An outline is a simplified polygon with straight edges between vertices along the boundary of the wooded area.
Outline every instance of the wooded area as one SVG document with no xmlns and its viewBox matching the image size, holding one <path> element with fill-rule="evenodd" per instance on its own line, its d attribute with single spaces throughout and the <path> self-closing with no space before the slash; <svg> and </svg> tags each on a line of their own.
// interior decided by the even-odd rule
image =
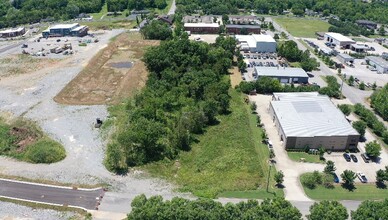
<svg viewBox="0 0 388 220">
<path fill-rule="evenodd" d="M 118 128 L 117 134 L 108 146 L 106 162 L 108 169 L 117 172 L 126 172 L 128 166 L 140 165 L 153 161 L 157 161 L 165 158 L 174 159 L 180 150 L 189 151 L 191 142 L 195 140 L 193 134 L 201 134 L 204 127 L 217 123 L 217 114 L 228 113 L 230 97 L 228 91 L 230 84 L 224 76 L 232 65 L 232 59 L 235 52 L 236 41 L 232 38 L 218 37 L 214 46 L 201 42 L 194 42 L 189 40 L 187 34 L 183 34 L 180 38 L 162 42 L 160 46 L 149 48 L 143 59 L 149 72 L 148 80 L 145 88 L 131 100 L 126 103 L 125 115 L 116 120 L 125 120 L 123 127 Z"/>
<path fill-rule="evenodd" d="M 371 97 L 371 102 L 372 106 L 375 110 L 384 120 L 388 121 L 388 84 L 386 84 L 383 88 L 374 92 Z"/>
<path fill-rule="evenodd" d="M 382 23 L 388 23 L 388 2 L 374 0 L 370 3 L 367 3 L 360 0 L 353 1 L 345 0 L 242 0 L 238 1 L 230 0 L 210 0 L 206 1 L 200 0 L 177 0 L 178 11 L 188 13 L 195 13 L 195 10 L 201 10 L 206 14 L 215 14 L 219 15 L 226 14 L 234 14 L 238 13 L 238 9 L 244 9 L 253 10 L 258 13 L 263 14 L 282 14 L 284 10 L 289 10 L 297 16 L 304 14 L 305 9 L 309 9 L 317 12 L 321 12 L 326 16 L 332 14 L 336 15 L 343 21 L 348 20 L 353 22 L 360 19 L 367 19 Z"/>
</svg>

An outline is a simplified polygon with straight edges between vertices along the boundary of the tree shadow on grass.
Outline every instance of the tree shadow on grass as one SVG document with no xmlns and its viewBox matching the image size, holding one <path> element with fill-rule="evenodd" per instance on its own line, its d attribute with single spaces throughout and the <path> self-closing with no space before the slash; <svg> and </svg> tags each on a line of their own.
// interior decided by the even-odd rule
<svg viewBox="0 0 388 220">
<path fill-rule="evenodd" d="M 376 182 L 376 187 L 380 189 L 387 189 L 387 185 L 383 182 Z"/>
<path fill-rule="evenodd" d="M 354 184 L 344 183 L 342 183 L 341 186 L 349 191 L 353 192 L 356 188 Z"/>
</svg>

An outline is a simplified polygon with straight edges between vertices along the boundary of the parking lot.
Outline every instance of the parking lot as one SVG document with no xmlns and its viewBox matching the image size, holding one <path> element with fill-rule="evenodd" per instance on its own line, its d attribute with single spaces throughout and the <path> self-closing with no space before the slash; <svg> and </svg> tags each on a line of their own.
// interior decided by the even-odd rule
<svg viewBox="0 0 388 220">
<path fill-rule="evenodd" d="M 354 84 L 358 85 L 357 84 L 361 81 L 365 83 L 367 87 L 371 87 L 371 86 L 375 81 L 378 86 L 383 86 L 388 82 L 388 78 L 387 74 L 379 74 L 375 71 L 371 70 L 366 63 L 365 59 L 355 59 L 352 67 L 348 66 L 349 65 L 344 65 L 344 69 L 342 69 L 342 74 L 346 74 L 346 77 L 352 76 L 360 80 Z M 388 52 L 388 49 L 387 49 L 375 42 L 369 42 L 365 43 L 370 47 L 372 47 L 376 50 L 372 51 L 369 51 L 369 53 L 381 54 L 383 52 Z M 327 46 L 323 40 L 312 39 L 303 39 L 309 41 L 320 48 L 331 48 Z M 338 52 L 342 53 L 346 52 L 347 53 L 354 52 L 348 49 L 344 50 L 337 46 L 333 48 Z M 335 55 L 330 58 L 337 63 L 341 63 L 336 57 Z"/>
<path fill-rule="evenodd" d="M 242 77 L 243 77 L 243 80 L 250 81 L 256 80 L 257 78 L 253 75 L 254 67 L 288 67 L 288 64 L 278 58 L 277 53 L 250 53 L 252 52 L 246 53 L 242 52 L 243 57 L 245 61 L 247 64 L 247 72 L 244 73 Z"/>
</svg>

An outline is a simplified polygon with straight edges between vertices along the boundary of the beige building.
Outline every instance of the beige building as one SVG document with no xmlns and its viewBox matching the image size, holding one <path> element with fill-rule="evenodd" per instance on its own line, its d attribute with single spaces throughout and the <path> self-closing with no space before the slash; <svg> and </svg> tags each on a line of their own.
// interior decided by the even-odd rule
<svg viewBox="0 0 388 220">
<path fill-rule="evenodd" d="M 357 148 L 360 135 L 357 132 L 346 119 L 342 112 L 333 104 L 327 96 L 320 95 L 316 92 L 309 92 L 305 93 L 274 93 L 273 98 L 269 106 L 269 110 L 285 148 L 288 149 L 303 148 L 308 147 L 313 149 L 317 149 L 323 147 L 328 150 L 337 151 L 342 151 L 348 149 L 353 149 Z"/>
</svg>

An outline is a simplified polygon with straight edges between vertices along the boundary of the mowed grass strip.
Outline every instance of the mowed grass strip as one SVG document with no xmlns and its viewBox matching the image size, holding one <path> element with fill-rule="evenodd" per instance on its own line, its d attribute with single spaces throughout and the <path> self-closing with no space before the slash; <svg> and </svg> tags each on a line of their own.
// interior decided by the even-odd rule
<svg viewBox="0 0 388 220">
<path fill-rule="evenodd" d="M 377 188 L 375 184 L 371 183 L 365 184 L 357 183 L 354 190 L 350 191 L 339 184 L 335 184 L 333 189 L 323 187 L 322 185 L 315 186 L 317 187 L 313 189 L 306 188 L 308 187 L 303 186 L 305 192 L 308 197 L 315 200 L 368 200 L 366 199 L 372 200 L 383 199 L 388 198 L 388 190 L 385 188 Z M 303 178 L 303 175 L 300 177 Z"/>
<path fill-rule="evenodd" d="M 327 32 L 329 27 L 330 27 L 330 24 L 324 21 L 314 19 L 298 18 L 276 17 L 278 18 L 274 18 L 275 21 L 285 29 L 292 35 L 295 37 L 315 38 L 316 37 L 315 32 Z"/>
<path fill-rule="evenodd" d="M 268 171 L 268 167 L 267 163 L 269 152 L 267 147 L 261 143 L 261 129 L 256 127 L 256 118 L 251 112 L 248 105 L 244 103 L 242 95 L 233 89 L 230 90 L 231 100 L 230 107 L 231 113 L 227 115 L 218 116 L 220 123 L 217 125 L 209 127 L 206 132 L 198 137 L 198 143 L 193 144 L 191 151 L 181 153 L 176 161 L 164 161 L 151 164 L 145 167 L 151 174 L 164 177 L 174 182 L 180 186 L 180 190 L 194 193 L 196 196 L 213 198 L 225 191 L 238 191 L 255 190 L 259 187 L 265 189 L 266 175 Z"/>
<path fill-rule="evenodd" d="M 320 161 L 319 155 L 310 154 L 303 152 L 287 152 L 289 158 L 294 161 L 298 162 L 302 162 L 301 158 L 304 158 L 304 161 L 310 163 L 325 163 L 325 161 L 321 160 Z"/>
</svg>

